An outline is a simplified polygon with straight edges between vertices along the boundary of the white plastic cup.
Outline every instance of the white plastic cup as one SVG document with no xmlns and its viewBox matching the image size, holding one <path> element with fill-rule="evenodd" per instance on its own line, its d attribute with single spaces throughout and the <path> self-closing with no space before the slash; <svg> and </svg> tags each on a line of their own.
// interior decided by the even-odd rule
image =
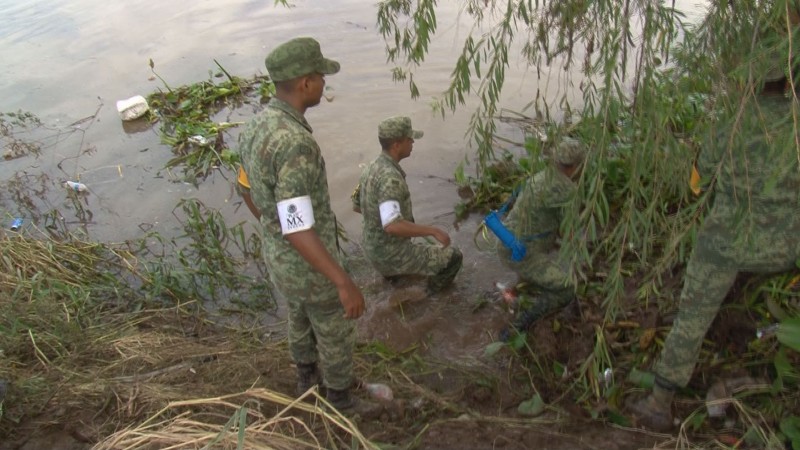
<svg viewBox="0 0 800 450">
<path fill-rule="evenodd" d="M 134 120 L 143 116 L 148 111 L 149 107 L 145 98 L 139 94 L 126 100 L 120 100 L 116 102 L 117 109 L 120 116 L 123 121 L 127 121 Z"/>
</svg>

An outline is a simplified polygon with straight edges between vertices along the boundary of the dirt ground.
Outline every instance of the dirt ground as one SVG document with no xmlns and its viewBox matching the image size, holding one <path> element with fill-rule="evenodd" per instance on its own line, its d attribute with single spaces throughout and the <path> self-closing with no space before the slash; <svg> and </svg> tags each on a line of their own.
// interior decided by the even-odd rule
<svg viewBox="0 0 800 450">
<path fill-rule="evenodd" d="M 467 283 L 435 298 L 399 299 L 391 294 L 400 290 L 361 266 L 359 284 L 377 300 L 365 325 L 359 328 L 360 344 L 356 356 L 356 375 L 363 380 L 383 382 L 393 387 L 395 401 L 379 419 L 357 421 L 359 430 L 367 438 L 388 448 L 441 449 L 613 449 L 676 448 L 676 437 L 612 424 L 608 412 L 616 409 L 619 395 L 610 397 L 607 404 L 593 399 L 575 403 L 576 387 L 567 375 L 579 369 L 593 353 L 599 328 L 610 347 L 624 356 L 632 346 L 649 345 L 628 324 L 635 323 L 637 329 L 665 328 L 671 317 L 661 316 L 656 305 L 638 309 L 617 326 L 603 326 L 604 320 L 599 300 L 587 298 L 536 323 L 529 331 L 530 354 L 514 356 L 508 348 L 491 357 L 468 357 L 495 339 L 494 332 L 511 317 L 494 302 L 480 302 L 487 293 L 475 296 L 475 286 Z M 128 342 L 117 343 L 114 349 L 129 356 L 113 376 L 79 383 L 65 378 L 37 414 L 19 414 L 19 406 L 25 401 L 11 390 L 0 426 L 0 450 L 85 450 L 120 429 L 141 423 L 170 401 L 213 397 L 244 392 L 256 386 L 291 396 L 294 392 L 295 372 L 282 337 L 283 322 L 272 323 L 268 331 L 249 334 L 190 317 L 178 318 L 168 315 L 155 315 L 139 324 L 139 333 Z M 724 311 L 712 327 L 708 338 L 723 342 L 734 352 L 744 351 L 753 331 L 752 319 L 735 309 Z M 565 377 L 544 379 L 535 377 L 528 368 L 542 360 L 557 361 L 563 368 Z M 543 414 L 533 418 L 521 415 L 516 407 L 537 392 L 547 405 Z M 685 415 L 698 407 L 699 401 L 678 403 L 678 413 Z M 152 374 L 142 378 L 118 376 L 131 373 Z M 368 393 L 359 390 L 359 397 L 368 398 Z M 430 318 L 448 318 L 441 322 Z"/>
<path fill-rule="evenodd" d="M 456 448 L 547 449 L 628 449 L 651 448 L 668 438 L 638 430 L 621 428 L 590 418 L 585 409 L 557 397 L 563 389 L 541 385 L 540 391 L 552 408 L 537 418 L 527 418 L 517 413 L 517 404 L 531 396 L 526 374 L 513 364 L 508 356 L 501 356 L 485 366 L 468 368 L 432 361 L 419 370 L 409 369 L 409 382 L 394 384 L 396 403 L 402 411 L 400 416 L 358 421 L 360 431 L 371 441 L 397 446 L 392 448 L 444 449 Z M 247 389 L 251 383 L 291 395 L 294 388 L 294 372 L 287 355 L 249 354 L 251 348 L 235 349 L 210 327 L 201 330 L 187 350 L 191 353 L 202 351 L 218 355 L 215 359 L 195 365 L 191 372 L 169 373 L 132 385 L 107 386 L 112 392 L 104 401 L 93 395 L 84 400 L 55 398 L 38 417 L 26 417 L 0 444 L 1 450 L 77 450 L 90 449 L 104 434 L 126 425 L 125 420 L 143 420 L 135 409 L 147 409 L 151 401 L 145 393 L 170 386 L 177 391 L 168 396 L 177 399 L 227 393 Z M 574 312 L 565 311 L 552 318 L 565 322 L 557 337 L 548 321 L 540 323 L 533 329 L 535 350 L 542 355 L 563 361 L 567 367 L 577 364 L 591 352 L 594 333 L 592 320 L 574 318 Z M 369 353 L 361 355 L 358 372 L 369 377 L 377 360 Z M 167 359 L 177 360 L 176 354 Z"/>
</svg>

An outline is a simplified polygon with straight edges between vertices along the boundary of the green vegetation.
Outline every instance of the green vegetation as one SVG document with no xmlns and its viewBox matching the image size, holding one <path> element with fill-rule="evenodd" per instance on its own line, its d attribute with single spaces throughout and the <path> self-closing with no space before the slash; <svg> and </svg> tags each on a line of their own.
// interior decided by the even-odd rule
<svg viewBox="0 0 800 450">
<path fill-rule="evenodd" d="M 241 123 L 215 122 L 212 117 L 224 108 L 234 108 L 242 105 L 249 93 L 257 92 L 262 100 L 267 99 L 274 93 L 274 87 L 266 76 L 257 76 L 247 80 L 231 75 L 215 60 L 218 70 L 217 75 L 209 71 L 209 80 L 173 88 L 155 72 L 152 59 L 149 64 L 156 76 L 162 81 L 165 89 L 148 95 L 147 99 L 152 111 L 152 120 L 161 120 L 160 130 L 163 144 L 171 146 L 176 156 L 167 163 L 167 167 L 182 166 L 185 176 L 192 181 L 198 177 L 205 177 L 213 169 L 220 166 L 235 168 L 239 156 L 230 150 L 224 138 L 226 130 Z M 212 78 L 223 76 L 225 80 L 216 84 Z"/>
<path fill-rule="evenodd" d="M 41 121 L 33 114 L 29 112 L 20 111 L 16 112 L 4 113 L 0 112 L 0 141 L 3 145 L 2 150 L 2 155 L 5 160 L 21 157 L 30 154 L 38 155 L 41 149 L 41 145 L 30 139 L 23 139 L 19 137 L 19 133 L 28 131 L 41 125 Z"/>
<path fill-rule="evenodd" d="M 696 25 L 688 24 L 673 4 L 638 0 L 568 0 L 555 2 L 463 0 L 463 11 L 476 21 L 475 32 L 466 37 L 448 85 L 433 103 L 442 115 L 464 106 L 469 95 L 477 99 L 469 134 L 476 147 L 475 176 L 467 175 L 464 162 L 455 173 L 466 201 L 457 207 L 460 215 L 499 207 L 526 174 L 533 173 L 558 137 L 568 134 L 590 144 L 591 150 L 579 182 L 579 191 L 562 226 L 562 255 L 571 263 L 583 297 L 605 318 L 598 323 L 591 356 L 568 372 L 563 360 L 544 358 L 534 339 L 520 338 L 509 345 L 534 374 L 532 384 L 539 389 L 548 386 L 583 403 L 587 409 L 621 423 L 625 420 L 618 412 L 621 385 L 603 389 L 600 382 L 605 367 L 621 374 L 649 364 L 662 346 L 665 327 L 643 323 L 643 315 L 652 309 L 665 316 L 676 309 L 682 269 L 694 244 L 694 233 L 713 197 L 707 193 L 694 198 L 687 187 L 693 162 L 717 117 L 753 107 L 753 96 L 741 96 L 763 81 L 771 54 L 787 54 L 793 40 L 780 37 L 797 33 L 785 18 L 796 7 L 791 0 L 710 2 L 705 17 Z M 747 331 L 737 352 L 725 341 L 731 337 L 709 338 L 697 370 L 705 381 L 743 367 L 753 374 L 797 373 L 798 353 L 783 346 L 796 329 L 789 319 L 780 324 L 789 328 L 778 340 L 756 339 L 755 328 L 786 317 L 798 317 L 796 286 L 786 275 L 750 279 L 720 314 L 722 322 L 732 313 L 746 316 Z M 437 0 L 388 0 L 378 3 L 378 24 L 385 41 L 394 79 L 408 83 L 412 98 L 420 95 L 413 74 L 424 61 L 437 28 Z M 522 149 L 503 150 L 503 143 L 496 135 L 498 121 L 507 119 L 500 114 L 506 69 L 521 60 L 540 84 L 579 85 L 582 96 L 577 102 L 564 91 L 555 99 L 545 99 L 543 92 L 532 86 L 529 126 L 533 128 Z M 781 383 L 794 375 L 781 380 L 770 394 L 743 395 L 739 418 L 748 438 L 761 437 L 760 445 L 772 445 L 779 426 L 794 435 L 790 419 L 800 415 L 796 396 Z M 693 431 L 710 422 L 700 412 L 691 421 Z M 763 415 L 751 414 L 770 401 L 776 404 Z M 786 59 L 785 73 L 796 66 L 798 56 Z M 549 324 L 566 341 L 562 324 L 554 321 Z M 564 376 L 572 382 L 564 393 Z M 798 122 L 794 103 L 795 130 Z"/>
<path fill-rule="evenodd" d="M 689 27 L 671 6 L 642 0 L 565 0 L 557 2 L 463 0 L 464 10 L 489 31 L 466 39 L 450 83 L 434 104 L 441 115 L 460 107 L 471 94 L 479 99 L 470 134 L 477 146 L 475 174 L 467 174 L 465 162 L 455 172 L 465 200 L 458 215 L 498 207 L 527 175 L 539 169 L 557 138 L 569 134 L 592 144 L 592 151 L 581 176 L 579 193 L 563 226 L 562 252 L 572 260 L 582 302 L 579 316 L 552 315 L 506 344 L 491 344 L 487 357 L 509 356 L 507 380 L 490 373 L 424 360 L 415 347 L 397 352 L 376 341 L 358 349 L 357 373 L 391 382 L 399 398 L 421 400 L 396 427 L 408 448 L 416 447 L 429 426 L 459 420 L 502 424 L 503 429 L 530 428 L 532 420 L 507 417 L 509 402 L 524 416 L 581 414 L 627 426 L 620 402 L 630 391 L 652 386 L 652 376 L 636 368 L 647 367 L 660 351 L 667 327 L 659 320 L 675 311 L 685 262 L 711 195 L 692 196 L 687 181 L 692 164 L 715 117 L 749 105 L 735 96 L 763 78 L 760 49 L 752 48 L 755 22 L 783 26 L 769 7 L 785 8 L 785 0 L 736 2 L 734 8 L 713 4 L 701 24 Z M 140 240 L 115 246 L 85 242 L 63 229 L 57 211 L 43 216 L 51 240 L 17 236 L 0 238 L 0 343 L 0 378 L 23 380 L 2 408 L 2 433 L 55 405 L 109 417 L 93 437 L 110 436 L 129 448 L 185 443 L 191 438 L 208 445 L 247 446 L 266 430 L 285 447 L 377 447 L 347 422 L 251 384 L 268 376 L 290 393 L 294 376 L 283 340 L 264 337 L 257 313 L 275 306 L 267 285 L 251 282 L 243 273 L 242 260 L 252 261 L 261 277 L 260 241 L 240 226 L 228 227 L 217 212 L 188 199 L 174 209 L 185 233 L 173 241 L 150 232 Z M 707 339 L 696 368 L 701 385 L 689 385 L 679 406 L 684 428 L 674 446 L 708 448 L 800 446 L 800 339 L 798 275 L 790 273 L 741 279 Z M 163 139 L 178 154 L 169 165 L 184 165 L 188 177 L 204 176 L 214 167 L 236 163 L 224 142 L 224 130 L 237 124 L 213 122 L 212 115 L 243 100 L 246 93 L 270 94 L 267 79 L 244 80 L 231 76 L 218 64 L 224 82 L 207 81 L 177 88 L 168 86 L 147 98 L 160 119 Z M 502 151 L 496 134 L 504 80 L 515 51 L 539 74 L 556 67 L 557 76 L 581 82 L 583 98 L 574 106 L 566 96 L 550 103 L 537 94 L 528 110 L 513 118 L 533 127 L 528 140 L 516 151 Z M 378 3 L 378 20 L 396 80 L 408 83 L 412 96 L 420 95 L 412 72 L 422 64 L 437 28 L 435 0 L 389 0 Z M 732 374 L 752 376 L 757 382 L 733 391 L 725 420 L 709 417 L 704 395 L 711 384 Z M 512 400 L 485 401 L 497 410 L 487 411 L 431 388 L 437 381 L 495 395 L 513 393 Z M 208 310 L 238 312 L 236 325 L 211 323 Z M 33 125 L 27 116 L 0 115 L 1 124 Z M 778 49 L 790 41 L 763 43 Z"/>
</svg>

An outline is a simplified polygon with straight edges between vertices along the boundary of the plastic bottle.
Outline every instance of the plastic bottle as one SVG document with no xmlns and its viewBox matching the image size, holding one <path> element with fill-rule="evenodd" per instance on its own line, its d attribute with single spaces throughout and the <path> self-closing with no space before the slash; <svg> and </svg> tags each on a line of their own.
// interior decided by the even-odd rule
<svg viewBox="0 0 800 450">
<path fill-rule="evenodd" d="M 769 336 L 776 334 L 779 328 L 780 324 L 778 323 L 774 323 L 761 328 L 757 329 L 756 336 L 759 339 L 763 339 Z"/>
<path fill-rule="evenodd" d="M 23 219 L 19 217 L 14 219 L 10 227 L 11 232 L 12 231 L 19 231 L 21 228 L 23 223 Z"/>
<path fill-rule="evenodd" d="M 513 308 L 518 302 L 519 295 L 514 285 L 510 285 L 506 283 L 500 282 L 496 282 L 495 285 L 498 291 L 503 302 L 508 306 Z"/>
<path fill-rule="evenodd" d="M 365 389 L 375 398 L 382 401 L 393 401 L 393 392 L 391 388 L 385 384 L 379 383 L 368 383 L 364 385 Z"/>
<path fill-rule="evenodd" d="M 88 189 L 86 185 L 82 183 L 78 182 L 70 181 L 66 181 L 64 184 L 65 187 L 69 189 L 73 190 L 77 192 L 83 192 L 87 190 Z"/>
</svg>

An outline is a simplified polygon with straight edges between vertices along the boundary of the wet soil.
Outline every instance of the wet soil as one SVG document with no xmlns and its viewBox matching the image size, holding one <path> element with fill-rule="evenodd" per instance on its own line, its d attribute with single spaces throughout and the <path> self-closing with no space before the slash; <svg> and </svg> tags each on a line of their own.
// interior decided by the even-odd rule
<svg viewBox="0 0 800 450">
<path fill-rule="evenodd" d="M 496 333 L 511 317 L 491 294 L 492 280 L 510 275 L 488 263 L 493 254 L 474 254 L 468 259 L 476 264 L 467 265 L 453 288 L 430 298 L 421 294 L 420 280 L 411 278 L 389 282 L 373 271 L 352 247 L 351 268 L 370 302 L 368 314 L 359 321 L 359 342 L 365 348 L 377 342 L 389 349 L 382 357 L 370 350 L 359 351 L 357 373 L 364 380 L 385 382 L 394 388 L 398 414 L 384 415 L 379 419 L 359 421 L 359 429 L 369 440 L 397 445 L 401 448 L 436 449 L 460 448 L 629 449 L 651 447 L 665 438 L 638 430 L 620 428 L 590 417 L 584 406 L 572 403 L 562 384 L 542 382 L 534 387 L 549 406 L 545 414 L 531 419 L 517 412 L 517 405 L 535 394 L 526 363 L 505 352 L 491 357 L 484 356 L 484 347 L 495 340 Z M 293 395 L 295 374 L 284 347 L 270 354 L 253 353 L 253 346 L 238 347 L 227 342 L 226 332 L 209 325 L 193 325 L 187 322 L 181 328 L 191 330 L 183 349 L 153 347 L 149 350 L 161 366 L 172 366 L 185 359 L 186 354 L 215 354 L 213 359 L 193 365 L 191 371 L 170 372 L 133 385 L 106 387 L 111 393 L 69 399 L 56 395 L 39 416 L 25 418 L 17 425 L 3 424 L 2 430 L 8 433 L 0 445 L 0 449 L 30 450 L 39 449 L 72 450 L 87 449 L 111 432 L 142 421 L 141 411 L 152 409 L 158 398 L 149 398 L 147 393 L 167 389 L 172 400 L 221 395 L 258 386 Z M 599 308 L 590 301 L 584 301 L 580 310 L 570 307 L 549 316 L 532 326 L 530 344 L 536 357 L 560 361 L 567 371 L 575 370 L 593 350 L 596 328 L 602 320 Z M 399 361 L 405 379 L 385 380 L 386 373 L 376 370 L 384 357 Z M 456 246 L 464 236 L 472 236 L 468 226 L 453 235 Z M 148 324 L 144 331 L 166 329 L 164 323 Z M 13 395 L 7 403 L 13 409 Z"/>
</svg>

